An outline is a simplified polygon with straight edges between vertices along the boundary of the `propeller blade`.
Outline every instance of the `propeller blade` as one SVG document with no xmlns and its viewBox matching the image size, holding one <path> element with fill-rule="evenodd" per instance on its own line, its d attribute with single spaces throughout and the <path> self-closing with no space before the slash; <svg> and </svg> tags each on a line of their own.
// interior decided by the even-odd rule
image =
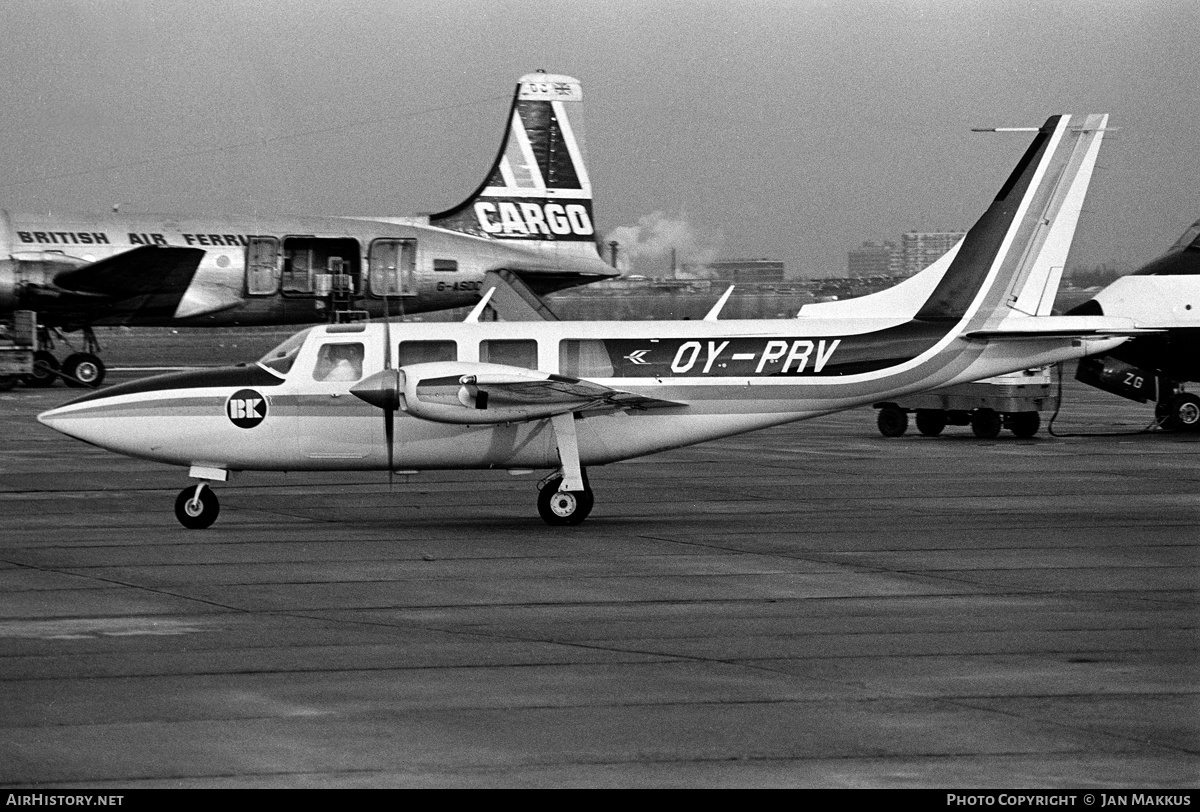
<svg viewBox="0 0 1200 812">
<path fill-rule="evenodd" d="M 394 410 L 399 406 L 398 389 L 398 375 L 391 375 L 390 380 L 394 387 L 387 401 L 389 405 L 384 408 L 385 441 L 387 445 L 389 491 L 393 490 L 394 482 Z M 392 373 L 390 318 L 388 296 L 391 292 L 389 279 L 388 289 L 383 298 L 384 318 L 384 372 Z"/>
<path fill-rule="evenodd" d="M 384 411 L 385 436 L 387 445 L 388 473 L 389 483 L 389 490 L 392 488 L 394 479 L 394 462 L 393 458 L 394 454 L 394 411 L 389 409 Z"/>
</svg>

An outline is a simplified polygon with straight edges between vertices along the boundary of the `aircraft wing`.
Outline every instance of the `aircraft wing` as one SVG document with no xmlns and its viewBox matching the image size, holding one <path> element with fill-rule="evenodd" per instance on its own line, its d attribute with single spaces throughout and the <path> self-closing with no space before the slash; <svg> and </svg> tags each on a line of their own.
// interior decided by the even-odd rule
<svg viewBox="0 0 1200 812">
<path fill-rule="evenodd" d="M 55 286 L 64 290 L 120 300 L 143 296 L 183 294 L 188 288 L 205 253 L 203 249 L 166 246 L 142 246 L 84 266 L 60 272 L 53 279 Z"/>
</svg>

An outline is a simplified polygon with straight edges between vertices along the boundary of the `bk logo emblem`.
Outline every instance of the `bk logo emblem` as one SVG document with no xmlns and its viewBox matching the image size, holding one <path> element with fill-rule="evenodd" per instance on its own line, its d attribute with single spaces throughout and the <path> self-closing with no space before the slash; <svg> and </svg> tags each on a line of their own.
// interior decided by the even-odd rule
<svg viewBox="0 0 1200 812">
<path fill-rule="evenodd" d="M 236 427 L 248 429 L 257 426 L 266 418 L 268 406 L 265 397 L 252 389 L 244 389 L 236 392 L 230 397 L 226 404 L 226 415 Z"/>
</svg>

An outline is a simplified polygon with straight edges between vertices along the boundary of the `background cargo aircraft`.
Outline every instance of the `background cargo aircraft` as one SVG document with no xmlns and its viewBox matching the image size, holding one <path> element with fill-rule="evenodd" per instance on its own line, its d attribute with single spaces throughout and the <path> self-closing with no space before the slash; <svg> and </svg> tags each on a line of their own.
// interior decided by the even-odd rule
<svg viewBox="0 0 1200 812">
<path fill-rule="evenodd" d="M 1093 297 L 1070 311 L 1073 315 L 1108 315 L 1133 318 L 1144 326 L 1160 328 L 1161 332 L 1138 337 L 1108 353 L 1080 363 L 1076 377 L 1086 383 L 1140 402 L 1155 401 L 1155 416 L 1167 430 L 1200 432 L 1200 395 L 1183 390 L 1182 383 L 1200 381 L 1200 221 L 1196 221 L 1166 253 L 1130 274 L 1116 280 Z"/>
<path fill-rule="evenodd" d="M 519 79 L 500 151 L 483 183 L 463 203 L 437 214 L 412 217 L 331 217 L 327 218 L 195 217 L 175 215 L 41 215 L 0 212 L 0 317 L 16 310 L 36 310 L 42 331 L 31 384 L 50 385 L 60 367 L 68 384 L 97 386 L 105 374 L 91 327 L 99 325 L 160 325 L 209 326 L 297 324 L 414 313 L 477 303 L 487 271 L 509 271 L 537 295 L 618 275 L 600 256 L 581 122 L 582 88 L 575 78 L 538 72 Z M 50 329 L 83 330 L 85 348 L 59 362 L 51 351 Z"/>
<path fill-rule="evenodd" d="M 594 502 L 585 468 L 865 405 L 878 400 L 1109 350 L 1135 331 L 1130 320 L 1036 315 L 1028 308 L 1056 288 L 1052 261 L 1072 236 L 1101 142 L 1106 116 L 1094 115 L 1073 126 L 1068 116 L 1049 118 L 983 217 L 969 230 L 952 263 L 912 313 L 898 316 L 719 321 L 717 307 L 702 321 L 562 322 L 478 322 L 479 305 L 466 323 L 348 324 L 309 328 L 250 366 L 178 373 L 111 387 L 39 415 L 41 422 L 67 435 L 128 455 L 189 467 L 192 477 L 219 482 L 238 470 L 552 469 L 539 490 L 538 513 L 551 525 L 583 522 Z M 186 527 L 208 527 L 219 513 L 218 499 L 204 481 L 179 493 L 175 514 Z"/>
</svg>

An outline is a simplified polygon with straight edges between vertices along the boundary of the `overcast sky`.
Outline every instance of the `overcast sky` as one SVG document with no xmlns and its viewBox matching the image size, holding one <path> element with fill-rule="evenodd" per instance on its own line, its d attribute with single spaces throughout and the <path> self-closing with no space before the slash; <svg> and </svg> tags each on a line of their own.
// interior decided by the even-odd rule
<svg viewBox="0 0 1200 812">
<path fill-rule="evenodd" d="M 817 2 L 615 0 L 591 1 L 248 0 L 0 0 L 0 207 L 16 211 L 105 211 L 119 201 L 124 212 L 402 215 L 436 211 L 458 202 L 478 185 L 495 154 L 516 79 L 536 69 L 575 76 L 584 83 L 587 142 L 599 227 L 631 241 L 664 237 L 685 255 L 784 259 L 791 274 L 844 274 L 847 251 L 865 240 L 894 239 L 903 231 L 967 228 L 983 211 L 1027 144 L 1028 134 L 974 134 L 970 127 L 1037 125 L 1054 113 L 1110 112 L 1110 127 L 1072 253 L 1072 264 L 1136 266 L 1164 251 L 1200 214 L 1200 46 L 1200 4 L 1192 0 L 960 0 Z"/>
</svg>

